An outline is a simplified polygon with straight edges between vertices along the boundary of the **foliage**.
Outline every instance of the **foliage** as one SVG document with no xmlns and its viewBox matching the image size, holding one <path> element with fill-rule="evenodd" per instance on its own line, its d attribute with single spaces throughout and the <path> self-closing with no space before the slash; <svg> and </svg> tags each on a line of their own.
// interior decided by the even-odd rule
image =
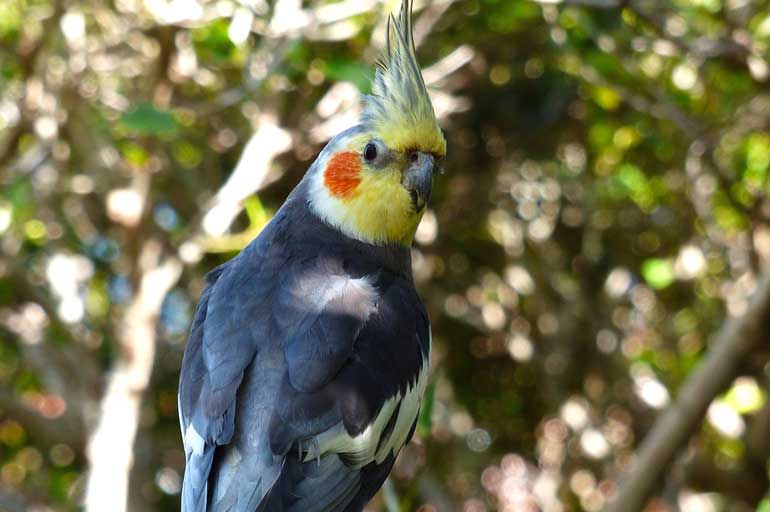
<svg viewBox="0 0 770 512">
<path fill-rule="evenodd" d="M 616 489 L 615 478 L 630 466 L 634 449 L 707 351 L 710 338 L 728 316 L 740 315 L 770 253 L 768 47 L 770 40 L 770 9 L 767 1 L 678 0 L 665 5 L 643 0 L 576 0 L 560 4 L 522 0 L 441 0 L 416 10 L 419 52 L 450 150 L 414 248 L 415 276 L 432 317 L 434 341 L 433 378 L 415 442 L 404 450 L 392 478 L 402 510 L 599 510 Z M 159 311 L 155 363 L 142 406 L 129 492 L 135 510 L 174 510 L 184 463 L 177 423 L 176 384 L 187 329 L 207 271 L 232 256 L 267 222 L 331 134 L 353 123 L 358 93 L 367 89 L 385 25 L 380 2 L 188 1 L 9 0 L 0 5 L 0 509 L 33 505 L 74 511 L 85 489 L 87 433 L 94 427 L 108 372 L 121 357 L 121 326 L 140 285 L 148 243 L 185 266 Z M 761 345 L 705 414 L 699 431 L 682 451 L 648 510 L 768 510 L 768 460 L 770 456 L 769 349 Z"/>
</svg>

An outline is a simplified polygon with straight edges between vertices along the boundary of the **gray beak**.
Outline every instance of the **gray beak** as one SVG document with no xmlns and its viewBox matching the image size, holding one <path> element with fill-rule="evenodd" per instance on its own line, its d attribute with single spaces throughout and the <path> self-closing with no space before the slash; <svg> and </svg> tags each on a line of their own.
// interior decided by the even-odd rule
<svg viewBox="0 0 770 512">
<path fill-rule="evenodd" d="M 402 184 L 410 194 L 415 213 L 419 213 L 426 205 L 429 201 L 432 187 L 433 170 L 435 161 L 434 157 L 429 154 L 416 151 L 408 154 L 408 163 L 402 179 Z"/>
</svg>

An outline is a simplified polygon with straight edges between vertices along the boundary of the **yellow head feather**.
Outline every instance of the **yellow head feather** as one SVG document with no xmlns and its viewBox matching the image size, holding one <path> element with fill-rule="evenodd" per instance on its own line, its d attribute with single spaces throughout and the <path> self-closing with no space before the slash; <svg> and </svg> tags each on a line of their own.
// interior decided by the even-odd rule
<svg viewBox="0 0 770 512">
<path fill-rule="evenodd" d="M 436 120 L 434 111 L 416 58 L 411 19 L 411 0 L 403 0 L 398 18 L 389 15 L 386 51 L 376 72 L 371 95 L 365 96 L 362 123 L 371 126 L 391 149 L 402 151 L 417 149 L 443 157 L 446 151 L 446 142 Z"/>
<path fill-rule="evenodd" d="M 424 210 L 416 208 L 411 194 L 404 185 L 404 174 L 408 169 L 410 151 L 429 153 L 441 158 L 446 152 L 446 142 L 437 122 L 416 57 L 411 24 L 411 0 L 403 0 L 399 17 L 389 17 L 387 48 L 376 72 L 371 95 L 366 96 L 360 124 L 333 141 L 322 154 L 317 172 L 311 174 L 309 197 L 311 206 L 318 215 L 351 237 L 372 244 L 397 244 L 410 245 Z M 387 146 L 388 161 L 373 167 L 364 159 L 363 152 L 371 140 L 379 140 Z"/>
</svg>

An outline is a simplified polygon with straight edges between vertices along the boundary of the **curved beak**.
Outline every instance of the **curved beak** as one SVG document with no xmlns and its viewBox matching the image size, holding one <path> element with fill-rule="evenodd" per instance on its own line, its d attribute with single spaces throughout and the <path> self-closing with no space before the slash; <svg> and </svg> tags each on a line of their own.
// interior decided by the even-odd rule
<svg viewBox="0 0 770 512">
<path fill-rule="evenodd" d="M 402 184 L 411 195 L 412 203 L 415 213 L 421 212 L 428 202 L 430 198 L 435 160 L 433 156 L 427 153 L 416 151 L 408 154 L 408 163 L 402 178 Z"/>
</svg>

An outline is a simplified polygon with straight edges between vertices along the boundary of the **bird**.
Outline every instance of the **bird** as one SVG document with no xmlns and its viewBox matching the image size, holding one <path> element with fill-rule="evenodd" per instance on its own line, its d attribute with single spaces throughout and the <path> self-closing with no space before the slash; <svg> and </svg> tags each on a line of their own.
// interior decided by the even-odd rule
<svg viewBox="0 0 770 512">
<path fill-rule="evenodd" d="M 413 436 L 427 383 L 432 334 L 427 311 L 416 290 L 412 274 L 411 245 L 431 194 L 434 178 L 448 146 L 435 115 L 415 53 L 410 0 L 403 0 L 399 14 L 388 15 L 387 44 L 376 68 L 370 93 L 363 96 L 359 122 L 330 140 L 265 228 L 234 258 L 208 272 L 192 323 L 180 371 L 178 406 L 186 463 L 181 494 L 182 512 L 360 512 L 385 481 L 401 449 Z"/>
</svg>

